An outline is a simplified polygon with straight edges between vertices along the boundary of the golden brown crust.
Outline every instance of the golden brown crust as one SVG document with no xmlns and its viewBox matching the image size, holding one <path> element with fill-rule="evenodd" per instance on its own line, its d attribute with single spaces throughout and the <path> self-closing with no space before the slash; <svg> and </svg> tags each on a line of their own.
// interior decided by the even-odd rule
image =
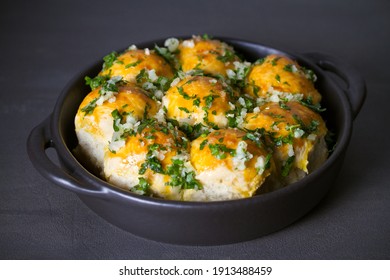
<svg viewBox="0 0 390 280">
<path fill-rule="evenodd" d="M 261 60 L 261 63 L 255 64 L 252 68 L 247 77 L 247 85 L 245 89 L 246 93 L 254 97 L 268 98 L 273 95 L 273 91 L 295 94 L 302 94 L 305 99 L 310 98 L 314 104 L 318 104 L 321 100 L 321 96 L 315 88 L 313 82 L 299 65 L 294 61 L 286 57 L 279 55 L 270 55 Z"/>
<path fill-rule="evenodd" d="M 170 119 L 174 119 L 181 123 L 188 123 L 192 125 L 201 123 L 206 126 L 219 127 L 221 128 L 226 127 L 227 123 L 226 113 L 231 109 L 229 103 L 231 98 L 221 82 L 214 78 L 203 76 L 188 76 L 167 91 L 163 100 L 163 104 L 167 110 L 167 117 Z"/>
<path fill-rule="evenodd" d="M 311 153 L 318 153 L 318 149 L 322 150 L 321 154 L 323 155 L 324 146 L 324 140 L 327 130 L 325 123 L 321 116 L 307 107 L 295 101 L 285 103 L 267 103 L 258 108 L 258 113 L 248 113 L 245 120 L 244 127 L 249 130 L 262 130 L 265 132 L 268 145 L 273 148 L 275 161 L 277 165 L 278 176 L 283 185 L 298 180 L 308 172 L 308 164 Z"/>
<path fill-rule="evenodd" d="M 173 77 L 173 70 L 171 66 L 160 56 L 156 54 L 154 50 L 141 50 L 135 49 L 133 50 L 129 50 L 117 56 L 110 66 L 102 70 L 99 75 L 102 76 L 107 76 L 111 77 L 118 76 L 122 77 L 126 81 L 135 83 L 137 75 L 143 70 L 154 70 L 156 75 L 171 78 Z"/>
<path fill-rule="evenodd" d="M 261 143 L 256 143 L 245 136 L 248 134 L 240 129 L 221 129 L 206 136 L 202 136 L 192 142 L 190 154 L 192 165 L 199 175 L 200 174 L 216 170 L 220 170 L 221 166 L 229 172 L 234 173 L 236 177 L 231 184 L 234 189 L 243 197 L 249 197 L 260 187 L 262 183 L 272 172 L 273 164 L 270 151 Z M 240 186 L 235 185 L 235 181 L 239 182 Z"/>
<path fill-rule="evenodd" d="M 186 72 L 195 69 L 201 70 L 208 74 L 215 75 L 221 75 L 226 77 L 226 69 L 234 69 L 234 62 L 241 60 L 236 56 L 232 47 L 223 42 L 216 40 L 204 39 L 198 36 L 196 36 L 191 39 L 182 41 L 179 46 L 179 52 L 177 56 L 179 62 L 182 68 L 182 70 Z"/>
</svg>

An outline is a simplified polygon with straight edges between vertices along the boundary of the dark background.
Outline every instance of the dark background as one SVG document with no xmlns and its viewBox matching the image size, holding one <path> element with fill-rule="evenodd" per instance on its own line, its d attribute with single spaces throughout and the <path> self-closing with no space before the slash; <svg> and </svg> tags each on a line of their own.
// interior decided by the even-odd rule
<svg viewBox="0 0 390 280">
<path fill-rule="evenodd" d="M 238 259 L 390 259 L 390 160 L 389 145 L 390 59 L 390 2 L 386 0 L 270 1 L 217 1 L 213 0 L 181 1 L 33 1 L 3 0 L 0 9 L 0 200 L 0 259 Z M 82 204 L 76 195 L 55 185 L 41 177 L 30 162 L 26 152 L 26 140 L 30 130 L 50 114 L 63 87 L 79 71 L 110 52 L 142 41 L 179 35 L 204 34 L 219 36 L 235 37 L 294 52 L 320 51 L 330 54 L 354 66 L 364 77 L 367 83 L 368 95 L 364 106 L 354 123 L 354 130 L 345 162 L 337 181 L 325 199 L 310 213 L 286 229 L 260 239 L 231 245 L 202 247 L 178 246 L 159 243 L 136 237 L 107 223 Z"/>
</svg>

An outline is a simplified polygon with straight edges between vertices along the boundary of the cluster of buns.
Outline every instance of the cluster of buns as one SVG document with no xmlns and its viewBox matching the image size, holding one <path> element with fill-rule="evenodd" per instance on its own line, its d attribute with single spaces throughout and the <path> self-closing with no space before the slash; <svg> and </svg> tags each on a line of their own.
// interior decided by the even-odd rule
<svg viewBox="0 0 390 280">
<path fill-rule="evenodd" d="M 105 57 L 101 72 L 94 78 L 86 77 L 87 84 L 91 87 L 91 91 L 82 102 L 75 117 L 75 128 L 79 143 L 77 154 L 95 168 L 104 179 L 116 186 L 139 194 L 174 200 L 199 201 L 229 200 L 249 197 L 285 186 L 298 180 L 321 165 L 328 155 L 325 139 L 327 128 L 319 113 L 321 96 L 314 86 L 316 77 L 313 72 L 300 66 L 290 58 L 276 54 L 272 54 L 252 62 L 244 61 L 228 43 L 205 36 L 194 36 L 189 39 L 168 38 L 163 46 L 157 46 L 153 49 L 139 49 L 133 45 L 122 53 L 113 52 Z"/>
</svg>

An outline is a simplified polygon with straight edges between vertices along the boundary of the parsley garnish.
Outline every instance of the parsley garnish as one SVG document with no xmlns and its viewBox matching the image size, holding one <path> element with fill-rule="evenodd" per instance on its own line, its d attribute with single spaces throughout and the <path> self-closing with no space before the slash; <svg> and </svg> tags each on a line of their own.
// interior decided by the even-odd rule
<svg viewBox="0 0 390 280">
<path fill-rule="evenodd" d="M 117 60 L 118 54 L 118 53 L 114 51 L 104 57 L 103 59 L 104 61 L 103 66 L 103 70 L 106 70 L 111 67 L 116 60 Z"/>
<path fill-rule="evenodd" d="M 213 36 L 209 35 L 205 33 L 205 34 L 202 35 L 202 39 L 207 40 L 209 40 L 213 38 Z"/>
<path fill-rule="evenodd" d="M 186 113 L 190 113 L 190 112 L 187 108 L 183 107 L 178 107 L 178 109 L 185 112 Z"/>
<path fill-rule="evenodd" d="M 232 156 L 235 156 L 236 152 L 236 150 L 235 149 L 231 149 L 227 147 L 223 144 L 209 144 L 208 146 L 210 150 L 212 155 L 218 159 L 224 159 L 228 156 L 226 155 L 229 154 Z"/>
<path fill-rule="evenodd" d="M 203 150 L 205 146 L 208 142 L 208 140 L 207 139 L 203 140 L 200 144 L 199 149 L 202 150 Z"/>
<path fill-rule="evenodd" d="M 283 102 L 279 102 L 280 109 L 281 108 L 285 110 L 291 110 L 291 109 L 287 104 Z"/>
<path fill-rule="evenodd" d="M 202 98 L 205 100 L 207 110 L 208 109 L 210 109 L 214 100 L 220 96 L 216 95 L 209 95 Z"/>
<path fill-rule="evenodd" d="M 248 139 L 254 142 L 258 147 L 262 147 L 263 143 L 261 139 L 262 136 L 255 132 L 253 133 L 249 132 L 241 139 L 246 140 Z"/>
<path fill-rule="evenodd" d="M 145 174 L 145 173 L 148 168 L 156 173 L 165 174 L 161 163 L 157 158 L 153 152 L 159 149 L 164 150 L 165 148 L 159 144 L 153 144 L 148 146 L 148 152 L 146 156 L 146 159 L 144 163 L 142 163 L 139 173 L 141 175 Z"/>
<path fill-rule="evenodd" d="M 265 159 L 265 161 L 264 170 L 269 169 L 271 166 L 271 162 L 272 154 L 268 153 Z"/>
<path fill-rule="evenodd" d="M 191 98 L 188 94 L 184 92 L 183 87 L 179 86 L 181 87 L 177 87 L 179 94 L 183 96 L 183 98 L 187 100 L 191 99 Z"/>
<path fill-rule="evenodd" d="M 195 98 L 197 99 L 193 100 L 193 105 L 199 107 L 200 106 L 200 102 L 201 102 L 199 98 Z"/>
<path fill-rule="evenodd" d="M 273 65 L 271 66 L 276 66 L 277 64 L 277 62 L 280 58 L 281 60 L 281 57 L 278 57 L 274 58 L 270 63 Z"/>
<path fill-rule="evenodd" d="M 284 144 L 292 144 L 293 142 L 293 135 L 294 134 L 290 133 L 286 136 L 274 137 L 273 138 L 271 134 L 272 139 L 276 146 L 280 146 Z"/>
<path fill-rule="evenodd" d="M 258 59 L 253 63 L 256 65 L 260 65 L 264 63 L 265 59 L 264 57 L 259 59 Z"/>
<path fill-rule="evenodd" d="M 176 58 L 175 58 L 174 54 L 169 51 L 168 48 L 162 47 L 158 47 L 160 46 L 155 45 L 154 51 L 155 50 L 157 54 L 164 58 L 167 62 L 172 64 L 175 65 L 177 64 Z M 179 50 L 177 50 L 173 53 L 175 53 L 179 52 Z"/>
<path fill-rule="evenodd" d="M 225 53 L 222 55 L 217 56 L 217 59 L 224 63 L 231 61 L 233 61 L 235 57 L 235 55 L 232 51 L 228 50 L 225 50 Z"/>
<path fill-rule="evenodd" d="M 206 107 L 202 107 L 203 112 L 204 110 L 204 115 L 203 120 L 206 124 L 214 129 L 219 129 L 218 125 L 217 125 L 209 120 L 208 116 L 209 112 L 208 114 L 208 108 Z"/>
<path fill-rule="evenodd" d="M 150 183 L 148 183 L 146 179 L 142 177 L 139 177 L 139 184 L 131 188 L 130 191 L 143 195 L 149 194 L 150 190 Z"/>
<path fill-rule="evenodd" d="M 97 76 L 93 78 L 91 78 L 87 76 L 85 78 L 86 85 L 90 86 L 91 90 L 93 90 L 104 84 L 109 78 L 108 74 L 103 76 Z"/>
<path fill-rule="evenodd" d="M 303 130 L 308 134 L 310 134 L 316 131 L 320 123 L 316 120 L 311 120 L 309 124 L 308 125 L 304 123 L 300 117 L 298 115 L 294 114 L 293 117 L 296 122 L 300 125 L 302 130 Z"/>
<path fill-rule="evenodd" d="M 120 129 L 120 127 L 119 126 L 122 120 L 122 116 L 118 110 L 116 108 L 115 110 L 111 112 L 111 114 L 113 118 L 113 128 L 115 132 L 119 131 Z"/>
<path fill-rule="evenodd" d="M 292 64 L 288 64 L 284 66 L 283 70 L 284 70 L 288 72 L 293 72 L 293 65 Z"/>
<path fill-rule="evenodd" d="M 317 79 L 317 77 L 314 72 L 315 71 L 313 71 L 310 69 L 306 68 L 302 66 L 303 67 L 301 67 L 305 74 L 308 80 L 309 80 L 314 83 Z"/>
<path fill-rule="evenodd" d="M 125 66 L 126 70 L 128 68 L 134 67 L 141 63 L 143 61 L 141 60 L 137 60 L 136 62 L 130 63 Z"/>
<path fill-rule="evenodd" d="M 166 174 L 170 175 L 170 181 L 165 184 L 168 185 L 175 187 L 179 187 L 182 189 L 202 189 L 202 184 L 194 177 L 196 176 L 194 171 L 189 171 L 185 168 L 183 160 L 176 159 L 172 159 L 172 165 L 168 166 Z"/>
<path fill-rule="evenodd" d="M 96 106 L 96 101 L 97 103 L 98 98 L 94 98 L 91 102 L 86 105 L 85 107 L 81 108 L 81 111 L 85 113 L 85 115 L 91 114 L 94 110 Z"/>
<path fill-rule="evenodd" d="M 136 77 L 136 81 L 139 85 L 140 84 L 145 80 L 148 80 L 149 78 L 148 74 L 145 69 L 145 68 L 141 70 Z"/>
<path fill-rule="evenodd" d="M 281 175 L 284 177 L 288 176 L 290 172 L 294 162 L 295 158 L 295 156 L 292 156 L 288 158 L 282 167 L 282 170 Z"/>
<path fill-rule="evenodd" d="M 321 108 L 321 105 L 319 104 L 314 105 L 311 96 L 308 97 L 308 98 L 300 100 L 300 103 L 305 106 L 311 109 L 316 112 L 322 112 L 326 111 L 326 108 Z"/>
</svg>

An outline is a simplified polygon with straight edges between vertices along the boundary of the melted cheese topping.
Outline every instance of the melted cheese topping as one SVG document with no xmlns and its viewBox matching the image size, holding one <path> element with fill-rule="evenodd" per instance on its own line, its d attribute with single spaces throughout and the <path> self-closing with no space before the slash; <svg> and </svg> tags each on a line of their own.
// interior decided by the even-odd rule
<svg viewBox="0 0 390 280">
<path fill-rule="evenodd" d="M 131 189 L 140 183 L 140 178 L 144 178 L 150 185 L 150 194 L 167 199 L 181 199 L 181 188 L 169 185 L 171 178 L 167 171 L 168 167 L 172 165 L 174 159 L 183 154 L 188 154 L 188 147 L 185 143 L 185 135 L 177 130 L 175 134 L 167 133 L 167 127 L 155 122 L 148 125 L 139 132 L 126 138 L 126 142 L 124 146 L 114 153 L 110 151 L 106 152 L 104 160 L 104 175 L 106 180 L 126 189 Z"/>
<path fill-rule="evenodd" d="M 294 157 L 292 168 L 297 168 L 307 173 L 308 160 L 311 152 L 319 141 L 325 137 L 327 130 L 324 122 L 321 116 L 298 102 L 287 102 L 284 106 L 277 103 L 267 103 L 258 108 L 258 113 L 251 113 L 247 114 L 244 124 L 244 128 L 249 130 L 264 129 L 268 134 L 268 145 L 273 146 L 275 159 L 279 164 L 279 171 L 290 157 Z"/>
<path fill-rule="evenodd" d="M 153 51 L 147 49 L 143 50 L 134 49 L 130 49 L 117 57 L 114 61 L 111 66 L 106 69 L 102 70 L 99 75 L 103 76 L 107 75 L 111 77 L 116 76 L 120 76 L 126 81 L 135 83 L 137 75 L 144 69 L 149 70 L 154 70 L 155 75 L 169 78 L 173 78 L 173 72 L 172 68 L 162 57 L 158 55 Z"/>
<path fill-rule="evenodd" d="M 192 125 L 200 123 L 209 126 L 226 127 L 227 123 L 226 112 L 229 111 L 231 106 L 229 104 L 231 98 L 221 82 L 213 78 L 202 76 L 197 76 L 193 77 L 189 76 L 176 83 L 168 90 L 162 102 L 167 110 L 167 118 L 176 119 L 180 124 L 185 123 Z"/>
<path fill-rule="evenodd" d="M 240 61 L 238 57 L 235 54 L 233 49 L 225 43 L 217 40 L 209 40 L 203 39 L 198 36 L 196 36 L 191 39 L 183 41 L 178 45 L 179 52 L 177 56 L 183 71 L 187 72 L 194 69 L 198 69 L 202 70 L 207 74 L 227 76 L 227 69 L 234 69 L 234 61 Z"/>
<path fill-rule="evenodd" d="M 245 137 L 246 133 L 240 130 L 234 129 L 222 129 L 211 133 L 207 136 L 203 137 L 202 136 L 192 142 L 190 155 L 192 165 L 198 174 L 197 178 L 201 181 L 204 187 L 204 192 L 216 192 L 216 188 L 230 189 L 229 194 L 235 197 L 249 197 L 257 190 L 262 183 L 270 174 L 272 164 L 269 162 L 269 167 L 265 167 L 265 159 L 271 160 L 269 156 L 269 152 L 264 146 L 260 146 Z M 257 162 L 263 161 L 262 165 Z"/>
<path fill-rule="evenodd" d="M 275 55 L 269 55 L 259 64 L 253 66 L 247 77 L 247 87 L 245 88 L 245 92 L 254 97 L 259 98 L 257 97 L 268 99 L 278 102 L 280 100 L 272 100 L 281 95 L 291 94 L 295 95 L 300 94 L 304 99 L 311 98 L 314 104 L 318 104 L 321 100 L 321 96 L 315 88 L 313 82 L 306 72 L 294 61 L 286 57 Z"/>
<path fill-rule="evenodd" d="M 101 87 L 97 88 L 89 93 L 84 99 L 80 105 L 75 118 L 75 124 L 76 132 L 78 135 L 79 143 L 82 147 L 84 155 L 97 158 L 99 167 L 101 169 L 103 165 L 103 156 L 108 147 L 109 142 L 112 140 L 112 136 L 114 132 L 113 124 L 114 120 L 112 114 L 114 110 L 131 113 L 134 118 L 138 120 L 142 119 L 146 110 L 148 116 L 153 116 L 157 111 L 157 102 L 148 97 L 147 93 L 138 87 L 128 84 L 128 85 L 120 87 L 115 96 L 115 101 L 111 102 L 107 101 L 100 105 L 96 105 L 92 112 L 87 113 L 82 110 L 85 108 L 94 100 L 99 99 Z M 96 143 L 95 145 L 89 144 L 92 142 Z"/>
</svg>

